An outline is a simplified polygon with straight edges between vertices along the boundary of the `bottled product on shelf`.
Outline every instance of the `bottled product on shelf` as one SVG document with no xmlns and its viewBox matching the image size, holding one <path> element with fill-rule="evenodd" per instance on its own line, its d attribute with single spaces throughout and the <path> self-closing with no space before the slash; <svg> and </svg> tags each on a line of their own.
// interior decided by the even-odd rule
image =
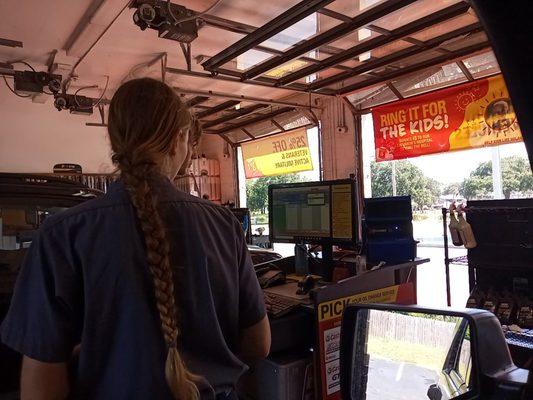
<svg viewBox="0 0 533 400">
<path fill-rule="evenodd" d="M 457 216 L 458 224 L 458 229 L 461 240 L 466 248 L 469 249 L 476 248 L 477 244 L 472 228 L 465 218 L 464 213 L 464 209 L 462 210 L 458 210 L 458 218 Z"/>
<path fill-rule="evenodd" d="M 459 232 L 459 222 L 456 216 L 455 211 L 455 207 L 456 209 L 455 203 L 452 203 L 452 205 L 450 205 L 449 214 L 450 212 L 450 218 L 449 229 L 452 241 L 455 246 L 462 246 L 463 244 L 460 233 Z"/>
<path fill-rule="evenodd" d="M 210 200 L 219 204 L 221 203 L 221 196 L 220 166 L 219 161 L 215 159 L 209 159 L 202 155 L 201 157 L 193 159 L 187 175 L 177 177 L 174 181 L 176 186 L 181 190 L 195 196 Z"/>
</svg>

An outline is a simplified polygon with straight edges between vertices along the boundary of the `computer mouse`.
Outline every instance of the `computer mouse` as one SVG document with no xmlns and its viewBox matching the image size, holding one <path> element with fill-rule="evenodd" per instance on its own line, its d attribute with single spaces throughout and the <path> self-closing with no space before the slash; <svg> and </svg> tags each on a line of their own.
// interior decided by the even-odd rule
<svg viewBox="0 0 533 400">
<path fill-rule="evenodd" d="M 298 282 L 298 288 L 296 292 L 296 294 L 300 295 L 304 295 L 307 294 L 315 287 L 316 283 L 316 279 L 311 275 L 307 275 Z"/>
</svg>

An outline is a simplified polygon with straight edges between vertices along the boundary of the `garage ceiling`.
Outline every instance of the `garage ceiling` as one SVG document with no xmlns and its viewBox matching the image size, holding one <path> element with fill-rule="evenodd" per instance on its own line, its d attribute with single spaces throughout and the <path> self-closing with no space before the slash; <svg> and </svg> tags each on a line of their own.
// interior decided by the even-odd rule
<svg viewBox="0 0 533 400">
<path fill-rule="evenodd" d="M 208 14 L 198 16 L 199 36 L 191 45 L 189 58 L 185 56 L 187 48 L 174 41 L 159 38 L 154 30 L 141 31 L 132 21 L 133 11 L 125 0 L 57 0 L 50 2 L 35 0 L 1 0 L 0 38 L 21 41 L 24 47 L 0 46 L 0 63 L 26 61 L 39 70 L 58 67 L 66 79 L 72 73 L 69 93 L 85 86 L 98 85 L 99 89 L 87 89 L 83 94 L 99 97 L 109 76 L 109 84 L 105 96 L 109 98 L 122 81 L 140 76 L 162 77 L 179 92 L 202 121 L 207 133 L 219 134 L 232 145 L 302 125 L 315 125 L 319 106 L 315 100 L 328 96 L 345 96 L 356 106 L 364 109 L 386 102 L 499 72 L 483 29 L 468 3 L 457 0 L 355 0 L 319 1 L 273 0 L 259 3 L 243 0 L 223 0 Z M 174 1 L 195 12 L 201 12 L 214 4 L 214 0 Z M 14 64 L 18 70 L 24 67 Z"/>
</svg>

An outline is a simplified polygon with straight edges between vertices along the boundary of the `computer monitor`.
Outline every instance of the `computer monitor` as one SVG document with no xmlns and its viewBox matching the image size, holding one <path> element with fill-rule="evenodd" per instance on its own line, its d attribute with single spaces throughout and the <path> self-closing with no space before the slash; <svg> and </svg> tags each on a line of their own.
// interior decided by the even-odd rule
<svg viewBox="0 0 533 400">
<path fill-rule="evenodd" d="M 319 244 L 324 245 L 352 245 L 356 243 L 358 229 L 357 224 L 358 218 L 355 180 L 350 179 L 342 180 L 273 185 L 269 186 L 269 230 L 271 242 Z"/>
</svg>

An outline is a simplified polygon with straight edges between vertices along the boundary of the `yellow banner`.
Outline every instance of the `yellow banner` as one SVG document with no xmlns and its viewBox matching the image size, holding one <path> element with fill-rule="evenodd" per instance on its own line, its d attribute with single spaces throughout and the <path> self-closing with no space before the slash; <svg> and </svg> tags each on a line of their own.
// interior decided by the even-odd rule
<svg viewBox="0 0 533 400">
<path fill-rule="evenodd" d="M 246 178 L 254 178 L 313 170 L 311 155 L 308 144 L 307 133 L 305 128 L 300 128 L 295 130 L 263 139 L 258 139 L 241 145 Z"/>
<path fill-rule="evenodd" d="M 350 304 L 365 303 L 392 303 L 396 301 L 398 297 L 399 285 L 397 285 L 358 294 L 347 297 L 341 298 L 327 302 L 320 303 L 318 307 L 318 318 L 319 322 L 330 320 L 341 316 L 346 306 Z"/>
</svg>

